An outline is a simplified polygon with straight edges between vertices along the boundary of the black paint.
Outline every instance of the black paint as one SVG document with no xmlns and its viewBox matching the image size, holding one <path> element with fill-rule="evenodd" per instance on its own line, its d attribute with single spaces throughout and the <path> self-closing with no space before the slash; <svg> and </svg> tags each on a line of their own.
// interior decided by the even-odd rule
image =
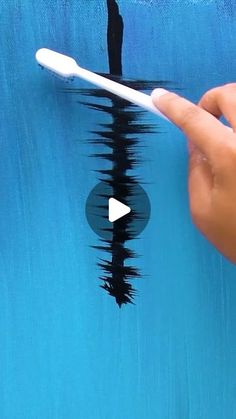
<svg viewBox="0 0 236 419">
<path fill-rule="evenodd" d="M 140 146 L 139 141 L 140 135 L 147 133 L 151 134 L 155 131 L 150 124 L 146 124 L 142 121 L 143 115 L 147 113 L 138 108 L 134 105 L 101 89 L 87 89 L 79 92 L 92 98 L 106 98 L 110 99 L 110 105 L 97 104 L 94 100 L 90 103 L 82 102 L 92 109 L 109 115 L 112 119 L 111 123 L 103 124 L 99 124 L 100 129 L 91 131 L 94 137 L 90 142 L 97 145 L 102 145 L 107 147 L 107 152 L 97 152 L 91 156 L 104 160 L 108 160 L 111 164 L 111 168 L 98 170 L 100 180 L 112 187 L 114 197 L 125 204 L 127 204 L 127 197 L 131 196 L 136 184 L 140 181 L 132 174 L 132 170 L 142 161 L 137 155 Z M 133 259 L 138 256 L 126 244 L 134 238 L 130 226 L 133 217 L 139 217 L 132 210 L 131 214 L 111 224 L 110 230 L 112 234 L 112 240 L 106 240 L 102 239 L 100 246 L 93 246 L 98 250 L 108 253 L 109 257 L 103 258 L 98 264 L 104 273 L 100 278 L 104 283 L 100 286 L 116 299 L 117 303 L 121 308 L 122 304 L 133 303 L 136 292 L 131 281 L 141 277 L 139 270 L 126 262 Z M 150 82 L 146 83 L 141 81 L 126 81 L 126 85 L 133 85 L 136 83 L 140 88 L 145 89 L 147 84 L 150 88 Z"/>
<path fill-rule="evenodd" d="M 111 74 L 118 75 L 122 75 L 122 54 L 123 32 L 123 19 L 119 13 L 119 9 L 117 4 L 115 0 L 107 0 L 108 19 L 107 36 L 108 55 L 109 63 L 109 69 Z"/>
<path fill-rule="evenodd" d="M 99 174 L 99 180 L 113 187 L 113 196 L 118 200 L 126 204 L 127 197 L 133 192 L 135 186 L 140 180 L 131 173 L 141 162 L 139 150 L 141 146 L 140 136 L 145 133 L 154 133 L 154 129 L 150 124 L 144 123 L 143 116 L 148 114 L 131 103 L 104 90 L 95 88 L 85 89 L 75 89 L 67 88 L 65 92 L 82 95 L 94 99 L 90 102 L 79 101 L 91 109 L 107 114 L 111 122 L 104 124 L 99 124 L 99 129 L 91 131 L 94 137 L 90 142 L 95 145 L 108 147 L 106 152 L 96 152 L 92 156 L 100 159 L 109 161 L 111 165 L 110 169 L 96 170 Z M 131 214 L 113 223 L 109 229 L 111 233 L 112 240 L 100 239 L 101 244 L 93 247 L 107 254 L 97 263 L 103 272 L 100 278 L 103 283 L 101 287 L 114 297 L 120 308 L 122 304 L 133 303 L 136 291 L 132 284 L 133 280 L 141 277 L 139 270 L 135 266 L 131 266 L 129 262 L 138 256 L 128 247 L 128 243 L 134 238 L 130 229 L 131 217 L 139 217 L 132 211 Z M 99 74 L 138 90 L 151 90 L 156 87 L 165 87 L 171 83 L 167 81 L 125 80 L 122 76 L 122 52 L 123 30 L 123 20 L 119 13 L 119 9 L 115 0 L 107 0 L 108 21 L 107 38 L 108 55 L 110 74 Z M 110 99 L 110 105 L 97 103 L 96 98 Z"/>
</svg>

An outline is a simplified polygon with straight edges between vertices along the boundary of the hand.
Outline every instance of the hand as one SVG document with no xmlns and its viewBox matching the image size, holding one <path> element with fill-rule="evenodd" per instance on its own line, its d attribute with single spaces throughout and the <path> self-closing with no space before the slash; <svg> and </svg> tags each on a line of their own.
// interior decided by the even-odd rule
<svg viewBox="0 0 236 419">
<path fill-rule="evenodd" d="M 162 89 L 155 89 L 152 94 L 152 98 L 154 105 L 176 125 L 182 130 L 189 140 L 189 177 L 188 181 L 190 208 L 193 222 L 211 243 L 223 254 L 234 263 L 236 263 L 236 132 L 236 83 L 215 88 L 204 94 L 197 106 L 189 101 L 173 93 L 168 92 Z M 224 115 L 232 128 L 227 127 L 217 119 Z"/>
</svg>

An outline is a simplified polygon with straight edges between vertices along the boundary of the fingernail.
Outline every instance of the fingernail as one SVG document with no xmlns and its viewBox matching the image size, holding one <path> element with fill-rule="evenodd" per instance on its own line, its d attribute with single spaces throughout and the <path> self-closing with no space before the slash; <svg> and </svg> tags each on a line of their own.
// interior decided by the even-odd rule
<svg viewBox="0 0 236 419">
<path fill-rule="evenodd" d="M 170 93 L 169 91 L 162 88 L 157 88 L 152 91 L 151 96 L 154 102 L 157 103 L 160 97 L 168 93 Z"/>
</svg>

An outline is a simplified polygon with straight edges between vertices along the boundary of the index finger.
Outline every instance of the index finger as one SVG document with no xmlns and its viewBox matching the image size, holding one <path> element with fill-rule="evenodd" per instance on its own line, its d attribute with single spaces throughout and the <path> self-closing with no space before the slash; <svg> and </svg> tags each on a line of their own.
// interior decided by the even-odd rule
<svg viewBox="0 0 236 419">
<path fill-rule="evenodd" d="M 220 152 L 232 144 L 232 139 L 235 139 L 234 134 L 229 130 L 216 118 L 208 112 L 182 97 L 174 93 L 169 92 L 163 89 L 155 89 L 151 95 L 154 105 L 176 125 L 180 128 L 191 141 L 195 145 L 211 160 L 218 158 Z"/>
</svg>

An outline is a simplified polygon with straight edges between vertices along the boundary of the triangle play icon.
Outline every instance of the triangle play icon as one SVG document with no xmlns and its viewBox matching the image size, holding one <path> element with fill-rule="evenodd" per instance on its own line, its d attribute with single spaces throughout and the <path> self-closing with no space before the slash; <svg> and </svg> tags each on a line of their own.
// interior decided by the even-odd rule
<svg viewBox="0 0 236 419">
<path fill-rule="evenodd" d="M 109 198 L 109 221 L 112 222 L 113 222 L 123 217 L 129 213 L 131 212 L 131 208 L 119 201 L 114 198 Z"/>
</svg>

